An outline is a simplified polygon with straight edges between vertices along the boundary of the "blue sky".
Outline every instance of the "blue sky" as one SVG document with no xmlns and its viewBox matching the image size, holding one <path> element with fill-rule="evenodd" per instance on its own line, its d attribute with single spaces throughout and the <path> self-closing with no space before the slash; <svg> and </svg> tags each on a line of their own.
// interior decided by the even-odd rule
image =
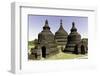
<svg viewBox="0 0 100 76">
<path fill-rule="evenodd" d="M 28 37 L 29 41 L 36 39 L 34 38 L 38 38 L 38 33 L 39 33 L 44 29 L 42 27 L 44 26 L 46 18 L 48 21 L 49 25 L 51 29 L 49 30 L 51 30 L 54 35 L 55 33 L 59 28 L 60 26 L 60 19 L 62 19 L 64 29 L 66 30 L 69 35 L 70 31 L 70 30 L 72 26 L 72 22 L 75 22 L 75 26 L 76 26 L 78 32 L 81 34 L 82 38 L 88 38 L 88 17 L 73 16 L 52 16 L 38 15 L 29 15 L 28 18 L 28 25 L 29 35 L 28 33 L 29 39 Z"/>
</svg>

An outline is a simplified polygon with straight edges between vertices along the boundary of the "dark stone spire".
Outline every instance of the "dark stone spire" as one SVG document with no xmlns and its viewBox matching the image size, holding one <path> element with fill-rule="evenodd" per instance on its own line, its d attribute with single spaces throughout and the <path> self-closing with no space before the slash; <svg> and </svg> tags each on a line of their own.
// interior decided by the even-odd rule
<svg viewBox="0 0 100 76">
<path fill-rule="evenodd" d="M 62 20 L 61 18 L 60 23 L 60 27 L 57 32 L 57 33 L 66 34 L 68 33 L 64 30 Z"/>
<path fill-rule="evenodd" d="M 50 30 L 49 23 L 48 25 L 48 20 L 46 18 L 45 22 L 45 26 L 44 24 L 43 30 Z"/>
<path fill-rule="evenodd" d="M 60 26 L 59 31 L 64 31 L 62 22 L 62 18 L 60 21 Z"/>
<path fill-rule="evenodd" d="M 63 30 L 63 25 L 62 27 L 63 23 L 62 25 L 62 18 L 60 21 L 60 26 L 59 30 Z"/>
<path fill-rule="evenodd" d="M 48 24 L 48 20 L 46 18 L 45 24 Z"/>
<path fill-rule="evenodd" d="M 72 22 L 72 25 L 71 32 L 77 32 L 77 30 L 75 26 L 75 22 Z"/>
<path fill-rule="evenodd" d="M 60 25 L 62 26 L 62 18 L 60 21 Z"/>
</svg>

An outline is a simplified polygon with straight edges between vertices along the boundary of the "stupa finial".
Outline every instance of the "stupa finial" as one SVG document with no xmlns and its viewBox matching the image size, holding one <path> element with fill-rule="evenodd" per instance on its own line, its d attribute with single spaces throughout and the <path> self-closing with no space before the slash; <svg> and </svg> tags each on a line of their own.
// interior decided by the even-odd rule
<svg viewBox="0 0 100 76">
<path fill-rule="evenodd" d="M 72 22 L 72 27 L 75 27 L 75 22 Z"/>
<path fill-rule="evenodd" d="M 48 25 L 48 20 L 46 18 L 45 23 L 45 24 L 43 28 L 45 31 L 45 29 L 48 30 L 46 29 L 50 30 L 49 23 Z"/>
<path fill-rule="evenodd" d="M 48 24 L 48 20 L 46 18 L 45 23 L 46 24 Z"/>
<path fill-rule="evenodd" d="M 75 22 L 72 22 L 72 25 L 71 32 L 76 32 L 77 30 L 75 26 Z"/>
<path fill-rule="evenodd" d="M 62 27 L 62 19 L 60 19 L 60 24 Z"/>
</svg>

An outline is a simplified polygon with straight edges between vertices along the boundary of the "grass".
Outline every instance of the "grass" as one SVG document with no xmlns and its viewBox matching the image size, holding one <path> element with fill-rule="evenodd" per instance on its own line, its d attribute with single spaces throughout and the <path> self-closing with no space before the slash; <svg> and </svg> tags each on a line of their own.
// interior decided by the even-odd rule
<svg viewBox="0 0 100 76">
<path fill-rule="evenodd" d="M 81 58 L 85 56 L 86 56 L 88 55 L 83 55 L 79 54 L 79 55 L 74 54 L 70 54 L 61 52 L 60 53 L 55 55 L 48 58 L 46 59 L 53 60 L 57 59 L 55 60 L 62 59 L 70 59 Z"/>
</svg>

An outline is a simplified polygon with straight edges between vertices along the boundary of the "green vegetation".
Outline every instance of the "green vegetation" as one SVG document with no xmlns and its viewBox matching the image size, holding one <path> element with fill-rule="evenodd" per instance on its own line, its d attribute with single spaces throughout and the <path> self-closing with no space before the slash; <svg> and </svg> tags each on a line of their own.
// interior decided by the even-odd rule
<svg viewBox="0 0 100 76">
<path fill-rule="evenodd" d="M 34 45 L 33 40 L 32 41 L 28 41 L 28 45 Z"/>
<path fill-rule="evenodd" d="M 48 58 L 46 59 L 53 60 L 57 59 L 55 60 L 62 59 L 72 59 L 77 58 L 81 58 L 85 56 L 86 56 L 88 55 L 83 55 L 79 54 L 79 55 L 74 54 L 70 54 L 61 52 L 60 53 L 55 55 Z"/>
<path fill-rule="evenodd" d="M 37 47 L 38 43 L 38 40 L 36 38 L 35 40 L 29 41 L 28 42 L 28 49 L 34 48 Z"/>
</svg>

